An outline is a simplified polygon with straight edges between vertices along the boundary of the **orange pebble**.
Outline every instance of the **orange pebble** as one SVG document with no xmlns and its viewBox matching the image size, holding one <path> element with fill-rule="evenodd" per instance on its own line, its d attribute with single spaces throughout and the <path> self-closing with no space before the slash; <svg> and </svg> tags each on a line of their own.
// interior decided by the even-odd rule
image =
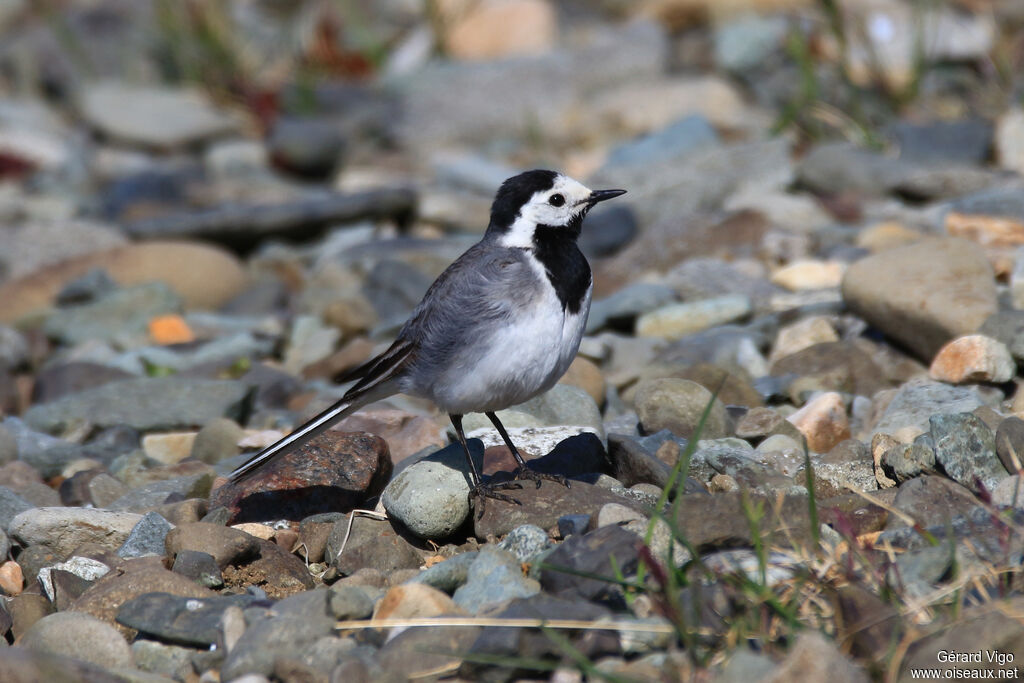
<svg viewBox="0 0 1024 683">
<path fill-rule="evenodd" d="M 0 589 L 8 596 L 16 596 L 22 592 L 24 582 L 22 569 L 17 562 L 11 560 L 0 565 Z"/>
<path fill-rule="evenodd" d="M 152 318 L 149 322 L 148 327 L 149 333 L 154 342 L 161 345 L 169 345 L 194 341 L 195 337 L 188 325 L 180 315 L 169 314 Z"/>
</svg>

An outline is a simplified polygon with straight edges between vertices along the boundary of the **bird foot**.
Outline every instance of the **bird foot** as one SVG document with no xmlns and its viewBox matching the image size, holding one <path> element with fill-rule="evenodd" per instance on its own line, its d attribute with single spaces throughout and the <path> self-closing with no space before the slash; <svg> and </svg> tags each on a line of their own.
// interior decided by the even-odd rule
<svg viewBox="0 0 1024 683">
<path fill-rule="evenodd" d="M 521 489 L 523 485 L 516 481 L 506 481 L 498 483 L 486 482 L 481 482 L 472 487 L 469 492 L 470 505 L 474 498 L 478 499 L 476 519 L 481 519 L 484 513 L 486 499 L 490 498 L 521 506 L 521 502 L 512 496 L 501 492 L 502 489 Z"/>
<path fill-rule="evenodd" d="M 520 465 L 513 473 L 513 480 L 531 480 L 536 482 L 536 488 L 540 488 L 542 481 L 552 481 L 560 484 L 570 489 L 570 484 L 566 477 L 556 474 L 541 473 L 533 470 L 524 465 Z"/>
</svg>

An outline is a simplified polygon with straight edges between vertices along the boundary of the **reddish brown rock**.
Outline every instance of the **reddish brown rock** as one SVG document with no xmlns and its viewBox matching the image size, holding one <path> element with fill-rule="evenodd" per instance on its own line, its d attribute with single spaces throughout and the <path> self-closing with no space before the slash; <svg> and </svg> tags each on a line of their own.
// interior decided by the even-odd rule
<svg viewBox="0 0 1024 683">
<path fill-rule="evenodd" d="M 298 449 L 271 462 L 255 474 L 238 483 L 225 482 L 211 493 L 210 508 L 225 507 L 231 512 L 229 524 L 286 519 L 299 520 L 313 514 L 328 512 L 347 512 L 381 492 L 389 479 L 393 468 L 387 443 L 379 437 L 370 434 L 329 431 L 317 437 Z"/>
<path fill-rule="evenodd" d="M 938 351 L 929 369 L 929 375 L 934 379 L 950 383 L 1007 382 L 1016 374 L 1016 367 L 1009 350 L 1002 342 L 983 335 L 974 334 L 960 337 L 947 343 Z"/>
<path fill-rule="evenodd" d="M 617 495 L 604 488 L 574 480 L 569 487 L 545 480 L 540 488 L 536 488 L 533 482 L 523 481 L 523 488 L 504 491 L 519 501 L 521 506 L 495 499 L 487 499 L 484 503 L 484 512 L 481 518 L 474 520 L 474 533 L 479 538 L 503 536 L 516 527 L 525 524 L 532 524 L 544 529 L 550 529 L 556 525 L 559 517 L 570 514 L 588 514 L 595 519 L 602 506 L 608 503 L 617 503 L 644 512 L 644 505 L 632 499 Z M 480 499 L 476 499 L 473 506 L 480 505 Z"/>
</svg>

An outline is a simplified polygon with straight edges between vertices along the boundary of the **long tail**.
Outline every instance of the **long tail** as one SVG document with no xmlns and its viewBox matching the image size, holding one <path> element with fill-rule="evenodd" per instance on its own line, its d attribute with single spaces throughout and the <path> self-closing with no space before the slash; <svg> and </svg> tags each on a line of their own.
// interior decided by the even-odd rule
<svg viewBox="0 0 1024 683">
<path fill-rule="evenodd" d="M 363 378 L 339 400 L 330 407 L 296 429 L 291 433 L 258 453 L 228 475 L 231 482 L 238 482 L 279 456 L 292 452 L 329 428 L 342 419 L 370 402 L 390 396 L 399 390 L 399 378 L 412 349 L 412 344 L 400 338 L 386 351 L 355 371 L 352 376 Z"/>
<path fill-rule="evenodd" d="M 293 451 L 323 432 L 345 417 L 364 405 L 365 401 L 354 401 L 346 397 L 340 400 L 278 441 L 262 450 L 229 474 L 229 480 L 234 483 L 240 481 L 277 457 Z"/>
</svg>

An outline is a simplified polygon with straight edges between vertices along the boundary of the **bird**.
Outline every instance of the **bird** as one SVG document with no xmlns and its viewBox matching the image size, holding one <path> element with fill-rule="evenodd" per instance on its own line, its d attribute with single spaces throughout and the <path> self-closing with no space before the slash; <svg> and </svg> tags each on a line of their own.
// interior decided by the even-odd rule
<svg viewBox="0 0 1024 683">
<path fill-rule="evenodd" d="M 552 388 L 571 365 L 580 345 L 591 306 L 593 279 L 589 263 L 577 245 L 585 216 L 596 204 L 625 194 L 623 189 L 593 190 L 557 171 L 535 169 L 510 177 L 501 184 L 492 203 L 489 223 L 482 238 L 459 257 L 433 282 L 389 348 L 354 370 L 344 379 L 357 380 L 336 403 L 244 462 L 229 475 L 230 482 L 240 482 L 271 461 L 294 450 L 366 404 L 400 393 L 428 399 L 448 414 L 467 460 L 470 479 L 470 503 L 477 497 L 481 516 L 486 497 L 519 504 L 519 500 L 497 489 L 521 488 L 520 480 L 553 479 L 569 486 L 564 477 L 531 471 L 495 412 L 524 402 Z M 468 448 L 462 422 L 465 413 L 485 413 L 518 463 L 511 482 L 484 483 Z"/>
</svg>

